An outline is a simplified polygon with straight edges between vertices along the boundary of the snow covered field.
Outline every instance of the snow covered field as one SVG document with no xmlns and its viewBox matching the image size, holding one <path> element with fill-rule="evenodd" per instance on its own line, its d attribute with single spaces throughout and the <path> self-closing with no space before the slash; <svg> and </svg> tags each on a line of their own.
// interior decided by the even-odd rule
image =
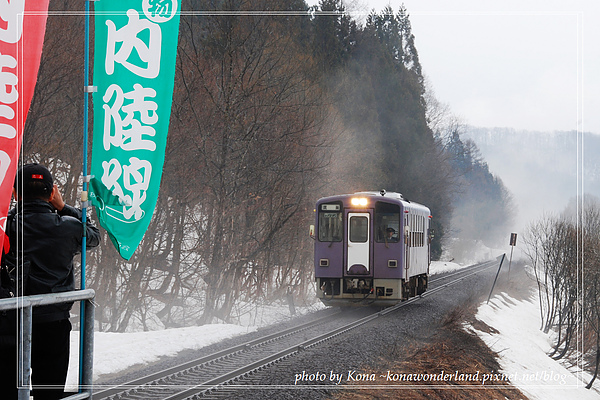
<svg viewBox="0 0 600 400">
<path fill-rule="evenodd" d="M 475 317 L 500 332 L 498 333 L 475 332 L 481 337 L 491 350 L 499 353 L 502 372 L 507 375 L 510 381 L 532 400 L 576 399 L 581 400 L 600 399 L 600 386 L 596 383 L 591 390 L 584 388 L 591 378 L 589 374 L 567 369 L 559 362 L 547 356 L 552 347 L 552 336 L 543 333 L 540 329 L 541 321 L 537 293 L 533 293 L 530 299 L 522 301 L 512 298 L 504 293 L 492 297 L 489 304 L 481 304 Z"/>
<path fill-rule="evenodd" d="M 536 299 L 534 295 L 527 301 L 518 301 L 503 293 L 493 297 L 489 304 L 482 304 L 479 308 L 476 318 L 496 329 L 500 333 L 493 334 L 477 332 L 491 349 L 499 353 L 502 372 L 509 376 L 512 383 L 520 389 L 531 399 L 549 400 L 558 399 L 600 399 L 600 390 L 585 390 L 585 385 L 589 380 L 589 376 L 582 377 L 580 373 L 567 370 L 562 364 L 548 357 L 547 353 L 551 347 L 551 338 L 539 330 L 540 318 Z M 270 307 L 260 314 L 260 318 L 252 317 L 254 323 L 245 325 L 219 324 L 147 332 L 125 333 L 118 334 L 97 332 L 95 336 L 94 372 L 95 379 L 104 374 L 118 373 L 138 364 L 147 364 L 158 360 L 164 356 L 172 356 L 187 349 L 197 349 L 234 336 L 254 331 L 260 327 L 289 318 L 287 304 L 280 307 Z M 71 368 L 68 379 L 68 386 L 72 388 L 77 383 L 77 374 L 78 332 L 72 332 Z M 448 262 L 433 262 L 431 269 L 432 273 L 440 273 L 462 268 L 459 264 Z M 311 312 L 311 309 L 296 309 L 301 313 Z"/>
</svg>

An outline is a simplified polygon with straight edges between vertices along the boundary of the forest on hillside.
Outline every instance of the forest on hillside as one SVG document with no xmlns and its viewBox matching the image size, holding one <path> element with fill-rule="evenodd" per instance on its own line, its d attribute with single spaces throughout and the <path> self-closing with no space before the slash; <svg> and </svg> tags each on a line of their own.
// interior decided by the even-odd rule
<svg viewBox="0 0 600 400">
<path fill-rule="evenodd" d="M 282 299 L 290 289 L 299 301 L 310 297 L 313 289 L 313 243 L 307 231 L 314 218 L 313 206 L 318 197 L 361 190 L 396 191 L 431 208 L 436 236 L 433 243 L 433 258 L 440 256 L 454 205 L 475 189 L 488 194 L 485 201 L 474 202 L 488 218 L 500 218 L 495 227 L 503 228 L 509 197 L 501 182 L 489 173 L 473 142 L 460 139 L 461 128 L 447 108 L 437 102 L 425 82 L 407 9 L 375 11 L 359 23 L 346 12 L 341 0 L 324 0 L 311 10 L 303 0 L 183 0 L 182 11 L 215 11 L 206 13 L 182 12 L 172 111 L 162 183 L 156 211 L 140 247 L 128 262 L 120 258 L 105 234 L 102 247 L 88 256 L 87 286 L 96 290 L 96 314 L 99 330 L 121 332 L 134 328 L 149 329 L 234 320 L 246 304 Z M 52 0 L 37 86 L 24 134 L 23 160 L 45 163 L 55 175 L 66 199 L 76 205 L 82 172 L 83 80 L 84 22 L 79 3 L 66 0 Z"/>
<path fill-rule="evenodd" d="M 521 218 L 526 221 L 541 216 L 535 211 L 559 211 L 573 198 L 583 193 L 600 197 L 600 135 L 589 132 L 566 131 L 543 132 L 518 130 L 506 128 L 491 128 L 467 127 L 462 138 L 469 138 L 475 142 L 492 169 L 510 183 L 510 189 L 513 194 L 520 197 L 519 210 L 522 215 L 529 218 Z"/>
</svg>

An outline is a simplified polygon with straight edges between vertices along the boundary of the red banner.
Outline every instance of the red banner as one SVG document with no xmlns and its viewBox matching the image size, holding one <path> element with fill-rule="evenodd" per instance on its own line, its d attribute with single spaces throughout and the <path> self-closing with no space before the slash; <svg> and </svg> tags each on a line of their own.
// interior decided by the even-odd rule
<svg viewBox="0 0 600 400">
<path fill-rule="evenodd" d="M 0 243 L 4 243 L 4 230 L 14 182 L 22 139 L 22 133 L 34 91 L 41 55 L 48 11 L 48 0 L 0 0 L 0 229 Z"/>
</svg>

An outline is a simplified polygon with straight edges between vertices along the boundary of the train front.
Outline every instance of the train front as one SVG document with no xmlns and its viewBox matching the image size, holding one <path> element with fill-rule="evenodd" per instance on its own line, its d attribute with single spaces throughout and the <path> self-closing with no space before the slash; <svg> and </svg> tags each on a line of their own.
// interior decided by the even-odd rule
<svg viewBox="0 0 600 400">
<path fill-rule="evenodd" d="M 317 283 L 317 295 L 325 305 L 353 306 L 368 305 L 389 306 L 425 290 L 429 261 L 428 247 L 421 257 L 413 257 L 410 252 L 411 236 L 418 222 L 422 222 L 422 230 L 427 233 L 429 210 L 424 206 L 413 206 L 411 210 L 400 194 L 393 193 L 389 194 L 372 192 L 365 192 L 352 195 L 333 196 L 321 199 L 316 204 L 315 245 L 315 276 Z M 419 211 L 423 215 L 413 219 L 411 215 Z M 414 229 L 409 226 L 412 220 L 416 221 Z"/>
</svg>

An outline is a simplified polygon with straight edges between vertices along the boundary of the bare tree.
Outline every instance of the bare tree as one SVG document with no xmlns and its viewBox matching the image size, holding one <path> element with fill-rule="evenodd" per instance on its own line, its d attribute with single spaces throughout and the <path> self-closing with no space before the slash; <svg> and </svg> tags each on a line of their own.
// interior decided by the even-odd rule
<svg viewBox="0 0 600 400">
<path fill-rule="evenodd" d="M 581 224 L 583 227 L 583 235 L 579 245 L 582 249 L 582 256 L 581 260 L 583 268 L 582 279 L 583 277 L 583 293 L 585 300 L 583 302 L 583 311 L 585 323 L 585 331 L 590 332 L 585 336 L 591 338 L 589 348 L 594 354 L 592 363 L 593 375 L 586 388 L 590 389 L 598 375 L 600 364 L 600 201 L 587 197 L 582 217 Z"/>
<path fill-rule="evenodd" d="M 585 342 L 584 352 L 594 352 L 590 366 L 593 370 L 593 376 L 586 388 L 591 387 L 599 372 L 600 362 L 600 272 L 600 211 L 599 202 L 586 196 L 586 201 L 576 200 L 579 205 L 572 210 L 567 209 L 560 217 L 547 216 L 531 225 L 525 238 L 527 253 L 531 261 L 538 285 L 543 331 L 548 332 L 551 328 L 557 332 L 554 348 L 550 355 L 557 359 L 564 357 L 578 349 L 575 343 L 576 334 L 581 333 L 592 340 Z"/>
<path fill-rule="evenodd" d="M 181 106 L 189 109 L 181 125 L 173 127 L 187 142 L 189 162 L 195 166 L 194 182 L 200 193 L 198 212 L 203 215 L 205 223 L 198 225 L 196 236 L 203 239 L 197 250 L 206 269 L 202 276 L 205 285 L 205 302 L 201 322 L 210 322 L 213 317 L 227 319 L 233 306 L 244 290 L 244 282 L 256 281 L 259 297 L 272 286 L 272 280 L 277 267 L 270 256 L 281 247 L 280 235 L 286 225 L 294 220 L 294 216 L 306 208 L 310 184 L 326 159 L 318 156 L 324 141 L 321 130 L 324 111 L 319 87 L 310 78 L 312 59 L 302 51 L 285 19 L 261 15 L 231 16 L 188 18 L 182 22 L 180 46 L 180 65 L 178 78 L 183 88 Z M 239 1 L 225 1 L 227 9 L 244 11 L 251 3 Z M 268 2 L 252 2 L 252 7 L 273 6 L 276 2 Z"/>
<path fill-rule="evenodd" d="M 554 325 L 562 326 L 564 316 L 569 314 L 574 302 L 569 284 L 573 282 L 572 277 L 576 275 L 577 255 L 571 251 L 578 248 L 572 240 L 578 236 L 573 223 L 563 218 L 549 215 L 530 225 L 524 239 L 526 246 L 526 253 L 532 263 L 534 274 L 536 278 L 540 300 L 540 307 L 542 314 L 542 330 L 547 333 Z M 559 344 L 563 339 L 559 334 Z"/>
</svg>

